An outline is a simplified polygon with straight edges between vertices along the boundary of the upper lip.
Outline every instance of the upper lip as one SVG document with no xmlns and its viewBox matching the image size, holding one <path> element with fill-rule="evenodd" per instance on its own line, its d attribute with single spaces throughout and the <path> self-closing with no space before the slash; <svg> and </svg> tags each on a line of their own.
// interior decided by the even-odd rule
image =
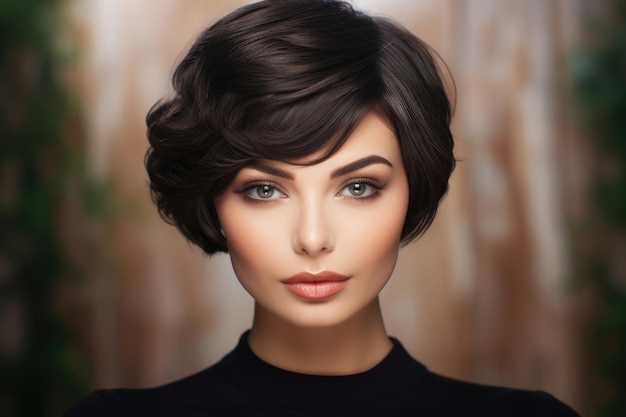
<svg viewBox="0 0 626 417">
<path fill-rule="evenodd" d="M 303 272 L 296 274 L 281 281 L 281 282 L 286 283 L 299 283 L 304 282 L 308 283 L 315 282 L 322 282 L 343 281 L 349 279 L 349 277 L 344 275 L 339 274 L 331 271 L 322 271 L 317 273 Z"/>
</svg>

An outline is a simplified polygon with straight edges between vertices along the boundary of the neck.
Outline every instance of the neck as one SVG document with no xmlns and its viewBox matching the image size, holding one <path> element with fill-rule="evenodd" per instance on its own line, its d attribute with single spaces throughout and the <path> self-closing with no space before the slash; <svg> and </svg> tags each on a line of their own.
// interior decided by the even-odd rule
<svg viewBox="0 0 626 417">
<path fill-rule="evenodd" d="M 366 371 L 380 362 L 391 350 L 392 344 L 386 333 L 378 300 L 377 298 L 358 314 L 345 322 L 329 327 L 300 327 L 279 318 L 255 303 L 255 314 L 252 328 L 248 339 L 251 348 L 255 354 L 266 362 L 283 369 L 300 373 L 322 375 L 347 375 Z"/>
</svg>

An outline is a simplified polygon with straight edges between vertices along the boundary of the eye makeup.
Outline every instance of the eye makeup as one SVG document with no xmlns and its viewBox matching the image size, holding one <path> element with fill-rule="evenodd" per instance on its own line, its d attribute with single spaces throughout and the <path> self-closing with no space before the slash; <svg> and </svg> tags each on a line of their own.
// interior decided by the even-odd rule
<svg viewBox="0 0 626 417">
<path fill-rule="evenodd" d="M 385 189 L 388 185 L 372 178 L 361 177 L 350 179 L 344 182 L 338 194 L 338 196 L 349 199 L 362 202 L 372 200 L 380 196 L 380 191 Z"/>
<path fill-rule="evenodd" d="M 276 184 L 270 181 L 265 181 L 256 181 L 248 182 L 241 186 L 234 189 L 234 193 L 242 195 L 245 201 L 257 204 L 266 204 L 271 203 L 279 199 L 286 197 L 285 193 L 281 191 L 280 187 Z"/>
</svg>

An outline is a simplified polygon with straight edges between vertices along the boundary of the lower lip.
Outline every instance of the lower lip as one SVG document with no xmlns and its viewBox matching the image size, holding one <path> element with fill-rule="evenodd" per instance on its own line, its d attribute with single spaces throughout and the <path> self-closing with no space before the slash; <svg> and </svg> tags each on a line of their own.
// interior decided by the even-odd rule
<svg viewBox="0 0 626 417">
<path fill-rule="evenodd" d="M 308 300 L 321 300 L 326 299 L 338 293 L 345 288 L 347 284 L 347 280 L 343 280 L 341 281 L 329 281 L 307 282 L 283 283 L 289 291 L 298 296 Z"/>
</svg>

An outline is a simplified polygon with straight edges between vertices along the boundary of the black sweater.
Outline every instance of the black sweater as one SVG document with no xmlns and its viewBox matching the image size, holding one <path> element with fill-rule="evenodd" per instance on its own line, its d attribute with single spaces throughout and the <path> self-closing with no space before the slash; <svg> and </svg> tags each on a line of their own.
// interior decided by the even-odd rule
<svg viewBox="0 0 626 417">
<path fill-rule="evenodd" d="M 159 416 L 192 417 L 209 416 L 269 416 L 273 417 L 290 416 L 461 416 L 500 417 L 531 416 L 535 417 L 550 416 L 576 417 L 574 411 L 548 394 L 538 391 L 529 391 L 481 385 L 452 379 L 432 373 L 409 355 L 398 341 L 393 338 L 393 349 L 378 365 L 363 373 L 344 376 L 314 376 L 286 371 L 268 364 L 257 357 L 248 346 L 246 332 L 241 338 L 237 347 L 214 366 L 189 377 L 157 388 L 101 390 L 95 392 L 73 405 L 64 417 Z"/>
</svg>

